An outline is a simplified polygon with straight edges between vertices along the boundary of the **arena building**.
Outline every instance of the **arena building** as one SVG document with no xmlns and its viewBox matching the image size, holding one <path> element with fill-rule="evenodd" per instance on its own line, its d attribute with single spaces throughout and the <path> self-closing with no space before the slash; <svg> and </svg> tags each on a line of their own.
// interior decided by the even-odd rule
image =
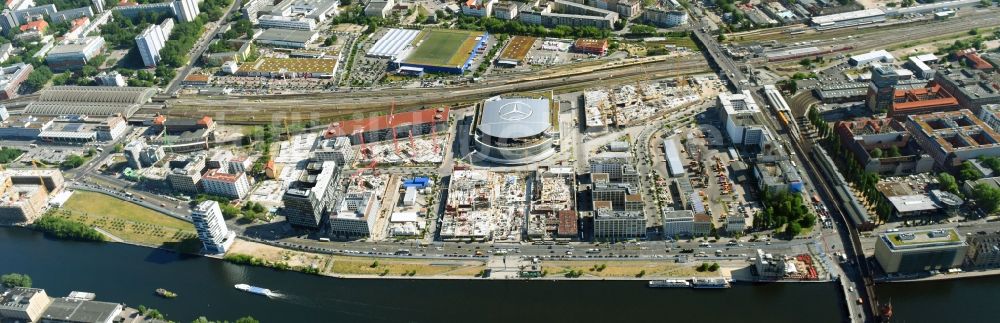
<svg viewBox="0 0 1000 323">
<path fill-rule="evenodd" d="M 540 161 L 554 154 L 554 147 L 558 140 L 557 117 L 558 110 L 552 107 L 552 101 L 547 98 L 532 99 L 528 98 L 507 98 L 495 97 L 486 100 L 477 107 L 477 112 L 470 134 L 473 138 L 474 148 L 480 157 L 490 162 L 501 164 L 524 164 Z"/>
</svg>

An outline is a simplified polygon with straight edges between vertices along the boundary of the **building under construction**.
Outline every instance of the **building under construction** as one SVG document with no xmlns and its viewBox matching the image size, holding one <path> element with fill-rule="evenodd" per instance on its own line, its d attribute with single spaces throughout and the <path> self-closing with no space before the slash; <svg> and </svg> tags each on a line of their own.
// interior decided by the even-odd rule
<svg viewBox="0 0 1000 323">
<path fill-rule="evenodd" d="M 429 135 L 436 132 L 442 134 L 447 131 L 450 111 L 447 107 L 397 113 L 368 118 L 334 122 L 330 124 L 324 133 L 324 137 L 328 139 L 339 137 L 348 137 L 353 145 L 398 139 L 408 139 L 411 135 L 416 136 Z"/>
</svg>

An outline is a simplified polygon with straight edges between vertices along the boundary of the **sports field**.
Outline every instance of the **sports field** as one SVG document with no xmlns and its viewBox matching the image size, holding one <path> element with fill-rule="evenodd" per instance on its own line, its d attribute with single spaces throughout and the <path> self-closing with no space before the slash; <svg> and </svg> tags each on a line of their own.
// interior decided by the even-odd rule
<svg viewBox="0 0 1000 323">
<path fill-rule="evenodd" d="M 416 48 L 403 62 L 410 64 L 433 66 L 453 67 L 460 66 L 465 63 L 477 43 L 476 38 L 485 35 L 480 31 L 449 30 L 437 29 L 427 29 L 413 41 Z"/>
</svg>

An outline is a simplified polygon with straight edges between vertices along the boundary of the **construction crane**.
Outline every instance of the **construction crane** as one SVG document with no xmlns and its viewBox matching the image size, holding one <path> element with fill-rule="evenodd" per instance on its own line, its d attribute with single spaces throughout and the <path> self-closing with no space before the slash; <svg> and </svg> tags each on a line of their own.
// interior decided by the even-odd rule
<svg viewBox="0 0 1000 323">
<path fill-rule="evenodd" d="M 433 118 L 431 130 L 433 146 L 435 155 L 440 153 L 440 148 L 438 144 L 438 140 L 436 130 L 437 125 L 438 121 L 438 119 L 435 115 Z"/>
<path fill-rule="evenodd" d="M 292 139 L 291 132 L 290 134 L 290 129 L 288 125 L 287 118 L 284 118 L 283 121 L 286 132 L 287 140 L 291 141 Z"/>
<path fill-rule="evenodd" d="M 394 123 L 395 111 L 395 99 L 392 102 L 390 113 L 388 119 L 388 124 L 392 129 L 393 139 L 393 143 L 396 156 L 401 156 L 400 151 L 398 143 L 398 138 L 397 131 L 396 127 Z"/>
<path fill-rule="evenodd" d="M 369 156 L 371 152 L 367 149 L 363 133 L 364 133 L 364 129 L 363 128 L 361 129 L 356 129 L 353 134 L 358 136 L 360 143 L 359 153 L 363 156 Z"/>
</svg>

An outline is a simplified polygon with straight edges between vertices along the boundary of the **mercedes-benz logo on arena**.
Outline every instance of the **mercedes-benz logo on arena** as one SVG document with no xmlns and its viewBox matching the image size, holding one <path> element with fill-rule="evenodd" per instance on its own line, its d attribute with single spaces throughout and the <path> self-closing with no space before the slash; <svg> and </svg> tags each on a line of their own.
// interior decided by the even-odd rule
<svg viewBox="0 0 1000 323">
<path fill-rule="evenodd" d="M 506 104 L 499 109 L 498 114 L 501 118 L 507 121 L 518 121 L 523 120 L 528 118 L 532 115 L 532 111 L 530 107 L 522 103 L 518 102 L 513 102 Z"/>
</svg>

